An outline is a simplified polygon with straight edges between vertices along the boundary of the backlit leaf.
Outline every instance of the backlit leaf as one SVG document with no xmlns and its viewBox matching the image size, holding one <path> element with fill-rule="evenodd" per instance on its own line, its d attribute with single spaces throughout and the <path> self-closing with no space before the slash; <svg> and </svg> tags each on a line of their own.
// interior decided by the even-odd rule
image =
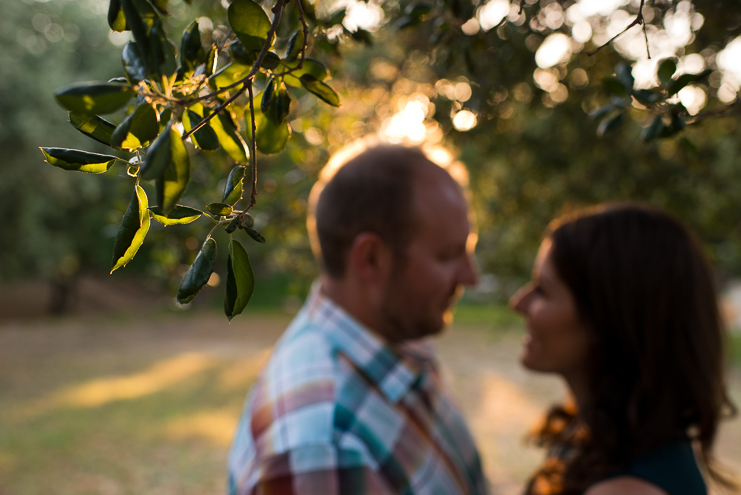
<svg viewBox="0 0 741 495">
<path fill-rule="evenodd" d="M 244 227 L 243 229 L 251 238 L 257 242 L 262 244 L 266 243 L 266 242 L 265 238 L 261 235 L 262 234 L 253 228 L 249 227 Z"/>
<path fill-rule="evenodd" d="M 208 122 L 191 135 L 191 139 L 196 146 L 204 150 L 212 151 L 220 148 L 217 134 Z M 202 116 L 197 113 L 193 110 L 189 109 L 183 113 L 183 118 L 182 122 L 187 133 L 188 132 L 202 121 Z"/>
<path fill-rule="evenodd" d="M 268 32 L 271 26 L 271 22 L 268 16 L 262 8 L 256 3 L 251 0 L 235 0 L 229 5 L 227 13 L 229 24 L 237 36 L 244 44 L 247 49 L 253 42 L 252 38 L 256 38 L 266 40 Z"/>
<path fill-rule="evenodd" d="M 260 108 L 263 113 L 267 113 L 275 92 L 275 87 L 277 82 L 274 78 L 270 78 L 262 95 Z"/>
<path fill-rule="evenodd" d="M 304 44 L 304 34 L 302 30 L 298 30 L 291 36 L 286 53 L 285 58 L 286 61 L 291 62 L 297 59 L 300 54 Z"/>
<path fill-rule="evenodd" d="M 97 174 L 106 172 L 118 158 L 114 156 L 88 152 L 73 149 L 55 148 L 40 148 L 42 151 L 48 163 L 65 170 L 77 171 Z"/>
<path fill-rule="evenodd" d="M 119 84 L 101 83 L 78 83 L 63 87 L 55 91 L 55 96 L 58 102 L 65 108 L 70 111 L 87 114 L 102 114 L 111 113 L 125 106 L 135 94 L 134 90 L 129 86 Z"/>
<path fill-rule="evenodd" d="M 624 112 L 622 111 L 614 116 L 603 119 L 600 123 L 597 130 L 597 135 L 601 137 L 602 136 L 617 129 L 623 122 Z"/>
<path fill-rule="evenodd" d="M 222 203 L 233 205 L 242 198 L 245 167 L 243 166 L 237 166 L 232 169 L 227 179 L 222 198 Z"/>
<path fill-rule="evenodd" d="M 150 218 L 148 208 L 148 202 L 146 194 L 140 186 L 136 185 L 135 190 L 128 208 L 123 217 L 114 241 L 113 257 L 111 273 L 131 261 L 142 244 L 149 228 L 150 222 Z"/>
<path fill-rule="evenodd" d="M 188 304 L 207 283 L 210 277 L 213 272 L 216 260 L 216 243 L 214 239 L 210 237 L 205 241 L 200 250 L 193 263 L 186 273 L 178 289 L 177 296 L 178 302 L 182 304 Z"/>
<path fill-rule="evenodd" d="M 150 0 L 150 1 L 154 7 L 164 15 L 168 15 L 169 14 L 168 9 L 168 0 Z"/>
<path fill-rule="evenodd" d="M 623 85 L 625 87 L 626 93 L 630 93 L 633 89 L 634 83 L 634 78 L 632 74 L 632 68 L 624 63 L 619 63 L 616 67 L 616 77 Z"/>
<path fill-rule="evenodd" d="M 224 304 L 224 311 L 229 320 L 242 313 L 252 295 L 254 288 L 254 276 L 248 255 L 242 245 L 237 241 L 232 239 L 230 243 L 228 260 L 227 265 L 227 275 L 226 292 Z"/>
<path fill-rule="evenodd" d="M 216 117 L 211 120 L 211 126 L 215 131 L 221 146 L 234 161 L 238 163 L 247 163 L 249 155 L 247 146 L 244 140 L 240 134 L 230 114 L 226 111 L 222 111 Z"/>
<path fill-rule="evenodd" d="M 143 58 L 142 58 L 138 47 L 135 42 L 129 42 L 124 48 L 122 54 L 122 59 L 125 73 L 127 78 L 131 84 L 136 84 L 146 79 L 147 77 L 147 70 Z"/>
<path fill-rule="evenodd" d="M 168 215 L 180 198 L 188 183 L 190 178 L 190 158 L 178 130 L 171 126 L 169 131 L 170 135 L 171 159 L 160 175 L 156 177 L 156 187 L 158 203 L 160 207 L 160 214 L 164 215 Z"/>
<path fill-rule="evenodd" d="M 159 177 L 171 161 L 172 155 L 172 140 L 173 136 L 172 127 L 170 130 L 166 129 L 162 131 L 158 137 L 149 148 L 147 152 L 147 156 L 141 168 L 139 176 L 145 180 L 150 180 Z M 160 200 L 159 204 L 163 204 Z"/>
<path fill-rule="evenodd" d="M 641 136 L 644 142 L 649 142 L 654 139 L 660 136 L 664 128 L 663 120 L 661 115 L 657 115 L 654 119 L 651 124 L 647 127 L 642 130 Z"/>
<path fill-rule="evenodd" d="M 201 37 L 197 20 L 190 23 L 183 33 L 181 41 L 180 56 L 180 64 L 183 71 L 183 75 L 192 73 L 196 66 L 206 61 L 206 55 L 201 42 Z"/>
<path fill-rule="evenodd" d="M 672 78 L 677 69 L 676 60 L 669 58 L 663 60 L 658 64 L 657 71 L 657 76 L 660 82 L 663 86 L 667 86 L 672 80 Z"/>
<path fill-rule="evenodd" d="M 209 87 L 215 90 L 231 85 L 235 83 L 248 75 L 251 69 L 251 65 L 247 65 L 239 62 L 232 62 L 213 74 L 209 79 L 208 83 Z"/>
<path fill-rule="evenodd" d="M 79 131 L 91 138 L 103 144 L 111 146 L 111 138 L 116 126 L 96 115 L 90 115 L 82 113 L 68 112 L 69 122 Z"/>
<path fill-rule="evenodd" d="M 159 135 L 159 117 L 153 105 L 149 103 L 145 103 L 137 106 L 135 110 L 118 126 L 113 134 L 111 141 L 111 146 L 118 149 L 124 149 L 133 150 L 141 147 Z"/>
<path fill-rule="evenodd" d="M 712 69 L 708 69 L 698 74 L 683 74 L 669 84 L 667 91 L 670 97 L 677 93 L 689 84 L 696 82 L 708 76 L 712 71 Z"/>
<path fill-rule="evenodd" d="M 226 216 L 231 214 L 233 210 L 231 206 L 227 204 L 221 203 L 212 203 L 206 206 L 208 211 L 214 215 L 219 216 Z"/>
<path fill-rule="evenodd" d="M 302 87 L 300 77 L 305 74 L 309 74 L 322 81 L 329 77 L 329 72 L 326 66 L 322 63 L 314 59 L 306 58 L 301 68 L 284 76 L 284 82 L 288 85 L 295 87 Z M 288 69 L 292 69 L 297 68 L 300 63 L 300 59 L 293 62 L 282 64 Z"/>
<path fill-rule="evenodd" d="M 118 32 L 124 32 L 127 28 L 126 24 L 126 20 L 121 4 L 121 0 L 111 0 L 109 4 L 108 17 L 108 23 L 111 29 Z"/>
<path fill-rule="evenodd" d="M 201 211 L 193 208 L 181 205 L 177 205 L 165 216 L 159 214 L 159 207 L 155 206 L 149 208 L 151 216 L 156 220 L 165 226 L 174 225 L 179 225 L 188 224 L 200 218 L 203 214 Z"/>
<path fill-rule="evenodd" d="M 329 86 L 310 74 L 304 74 L 299 78 L 303 87 L 327 103 L 338 108 L 340 105 L 340 99 L 336 92 Z"/>
</svg>

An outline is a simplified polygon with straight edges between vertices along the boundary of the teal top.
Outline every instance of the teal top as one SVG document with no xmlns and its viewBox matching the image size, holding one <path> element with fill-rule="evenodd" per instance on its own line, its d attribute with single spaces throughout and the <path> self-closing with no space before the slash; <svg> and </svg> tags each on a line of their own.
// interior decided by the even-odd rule
<svg viewBox="0 0 741 495">
<path fill-rule="evenodd" d="M 626 470 L 609 477 L 626 476 L 632 476 L 649 482 L 664 490 L 670 495 L 707 495 L 707 487 L 697 464 L 690 441 L 685 440 L 670 443 L 656 451 L 637 460 Z"/>
</svg>

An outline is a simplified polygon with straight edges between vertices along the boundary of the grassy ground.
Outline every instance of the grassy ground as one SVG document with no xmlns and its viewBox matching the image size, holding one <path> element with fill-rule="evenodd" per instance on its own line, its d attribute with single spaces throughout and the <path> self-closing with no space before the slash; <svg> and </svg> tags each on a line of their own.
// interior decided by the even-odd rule
<svg viewBox="0 0 741 495">
<path fill-rule="evenodd" d="M 160 311 L 141 316 L 126 314 L 0 324 L 0 495 L 93 495 L 185 495 L 224 494 L 225 459 L 246 391 L 290 318 L 275 301 L 253 307 L 230 325 L 218 311 Z M 516 494 L 533 466 L 540 460 L 541 453 L 522 444 L 522 434 L 538 417 L 546 405 L 562 396 L 559 381 L 525 372 L 517 363 L 521 325 L 519 317 L 502 307 L 463 305 L 457 310 L 456 323 L 437 344 L 447 376 L 479 442 L 487 474 L 499 494 Z M 741 426 L 737 420 L 723 432 L 721 456 L 741 471 Z M 741 401 L 741 376 L 733 375 L 734 396 Z M 741 357 L 741 337 L 733 339 L 736 358 Z"/>
</svg>

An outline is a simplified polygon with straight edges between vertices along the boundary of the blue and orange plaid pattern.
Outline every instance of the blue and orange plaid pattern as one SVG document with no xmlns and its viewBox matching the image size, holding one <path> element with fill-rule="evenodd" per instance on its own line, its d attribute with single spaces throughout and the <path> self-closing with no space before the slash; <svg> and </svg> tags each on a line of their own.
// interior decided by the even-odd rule
<svg viewBox="0 0 741 495">
<path fill-rule="evenodd" d="M 315 288 L 306 303 L 277 344 L 269 362 L 250 391 L 229 456 L 229 495 L 277 495 L 484 494 L 487 490 L 477 450 L 460 414 L 440 389 L 437 368 L 429 344 L 417 342 L 391 347 L 383 343 Z"/>
</svg>

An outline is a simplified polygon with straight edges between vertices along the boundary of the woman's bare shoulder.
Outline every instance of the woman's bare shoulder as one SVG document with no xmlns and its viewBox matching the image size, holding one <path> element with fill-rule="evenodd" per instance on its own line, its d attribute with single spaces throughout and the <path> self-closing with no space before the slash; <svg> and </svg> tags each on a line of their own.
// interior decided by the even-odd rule
<svg viewBox="0 0 741 495">
<path fill-rule="evenodd" d="M 589 488 L 584 495 L 669 495 L 665 491 L 653 484 L 635 477 L 629 476 L 620 476 L 596 484 Z"/>
</svg>

